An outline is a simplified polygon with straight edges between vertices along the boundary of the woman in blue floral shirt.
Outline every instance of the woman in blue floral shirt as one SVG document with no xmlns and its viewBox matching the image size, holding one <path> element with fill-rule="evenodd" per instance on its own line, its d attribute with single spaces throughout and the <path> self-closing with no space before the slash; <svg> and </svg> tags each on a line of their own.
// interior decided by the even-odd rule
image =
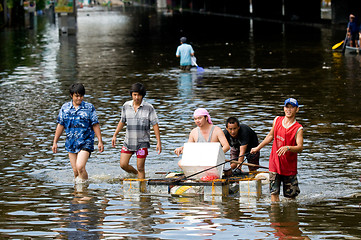
<svg viewBox="0 0 361 240">
<path fill-rule="evenodd" d="M 80 83 L 75 83 L 70 86 L 69 90 L 72 101 L 64 103 L 59 113 L 57 120 L 58 125 L 57 126 L 54 138 L 52 149 L 55 154 L 57 151 L 57 143 L 65 128 L 66 136 L 65 148 L 68 152 L 71 165 L 73 169 L 75 179 L 78 178 L 80 182 L 84 181 L 88 179 L 88 175 L 86 171 L 85 166 L 92 151 L 94 151 L 94 135 L 96 135 L 98 139 L 98 148 L 101 153 L 104 149 L 98 118 L 94 106 L 90 103 L 83 101 L 85 93 L 85 87 Z"/>
</svg>

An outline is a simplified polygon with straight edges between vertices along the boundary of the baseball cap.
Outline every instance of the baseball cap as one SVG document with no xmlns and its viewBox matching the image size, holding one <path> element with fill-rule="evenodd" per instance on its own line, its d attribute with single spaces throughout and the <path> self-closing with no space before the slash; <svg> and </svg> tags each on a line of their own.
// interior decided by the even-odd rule
<svg viewBox="0 0 361 240">
<path fill-rule="evenodd" d="M 284 106 L 288 105 L 286 104 L 290 104 L 295 107 L 296 107 L 300 106 L 298 105 L 298 101 L 294 98 L 289 98 L 285 100 Z"/>
<path fill-rule="evenodd" d="M 183 44 L 184 43 L 187 41 L 187 38 L 185 37 L 181 37 L 180 40 Z"/>
</svg>

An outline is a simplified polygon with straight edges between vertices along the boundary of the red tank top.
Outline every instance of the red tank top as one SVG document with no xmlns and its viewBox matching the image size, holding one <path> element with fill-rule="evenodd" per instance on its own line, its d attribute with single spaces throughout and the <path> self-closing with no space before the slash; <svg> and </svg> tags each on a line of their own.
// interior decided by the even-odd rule
<svg viewBox="0 0 361 240">
<path fill-rule="evenodd" d="M 297 174 L 297 153 L 292 152 L 288 151 L 282 156 L 278 156 L 277 151 L 280 147 L 285 146 L 296 146 L 296 137 L 297 131 L 303 126 L 296 121 L 289 127 L 285 128 L 282 123 L 282 122 L 285 117 L 277 117 L 275 121 L 274 130 L 274 135 L 273 144 L 270 157 L 269 164 L 269 171 L 279 173 L 277 174 L 288 176 Z"/>
</svg>

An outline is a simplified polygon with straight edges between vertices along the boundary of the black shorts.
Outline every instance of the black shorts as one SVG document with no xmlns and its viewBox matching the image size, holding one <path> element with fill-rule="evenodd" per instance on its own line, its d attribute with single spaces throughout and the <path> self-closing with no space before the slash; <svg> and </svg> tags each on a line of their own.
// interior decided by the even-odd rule
<svg viewBox="0 0 361 240">
<path fill-rule="evenodd" d="M 87 148 L 83 148 L 82 151 L 86 151 L 89 152 L 89 158 L 91 155 L 92 150 L 91 152 L 91 150 Z"/>
<path fill-rule="evenodd" d="M 359 33 L 353 33 L 355 34 L 351 34 L 351 40 L 354 41 L 359 40 Z"/>
<path fill-rule="evenodd" d="M 191 65 L 188 65 L 184 66 L 180 66 L 179 68 L 182 70 L 189 71 L 190 70 L 192 66 Z"/>
</svg>

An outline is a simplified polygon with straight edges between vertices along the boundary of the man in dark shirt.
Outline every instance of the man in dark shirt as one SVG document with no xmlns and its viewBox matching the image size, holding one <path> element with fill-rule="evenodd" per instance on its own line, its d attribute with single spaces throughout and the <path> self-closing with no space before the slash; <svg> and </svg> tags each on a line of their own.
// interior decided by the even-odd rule
<svg viewBox="0 0 361 240">
<path fill-rule="evenodd" d="M 355 16 L 352 14 L 350 14 L 349 18 L 350 20 L 347 26 L 347 35 L 350 41 L 350 47 L 354 47 L 358 48 L 359 32 L 359 25 L 357 21 Z"/>
<path fill-rule="evenodd" d="M 260 156 L 258 151 L 256 154 L 250 154 L 250 150 L 254 147 L 258 146 L 258 138 L 256 133 L 248 126 L 244 124 L 240 124 L 237 118 L 231 117 L 226 120 L 226 130 L 223 130 L 226 137 L 231 148 L 231 159 L 237 160 L 241 163 L 244 159 L 245 156 L 248 163 L 259 165 L 259 158 Z M 237 167 L 241 164 L 233 163 L 230 165 L 233 170 L 233 175 L 237 175 L 241 173 L 241 170 Z M 254 171 L 258 169 L 257 167 L 253 167 L 249 166 L 249 171 Z"/>
</svg>

